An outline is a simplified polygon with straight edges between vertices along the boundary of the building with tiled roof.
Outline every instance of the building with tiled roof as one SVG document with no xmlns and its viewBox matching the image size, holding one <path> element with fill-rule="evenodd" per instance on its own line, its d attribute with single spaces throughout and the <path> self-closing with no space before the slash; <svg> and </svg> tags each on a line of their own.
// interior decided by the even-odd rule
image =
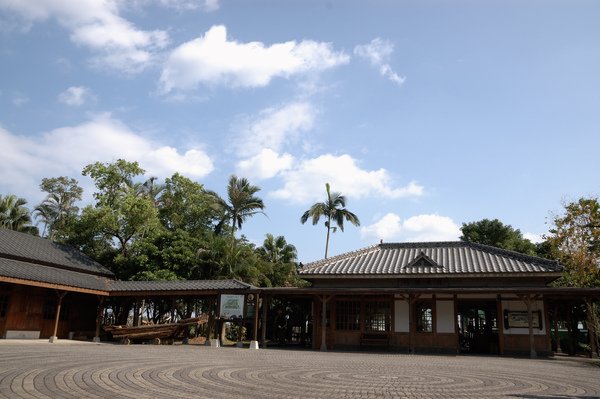
<svg viewBox="0 0 600 399">
<path fill-rule="evenodd" d="M 111 298 L 135 298 L 147 296 L 167 296 L 216 297 L 220 294 L 230 294 L 256 292 L 258 288 L 236 280 L 148 281 L 117 281 L 111 271 L 73 248 L 55 243 L 44 238 L 0 228 L 0 338 L 11 337 L 31 338 L 66 337 L 71 333 L 78 333 L 88 336 L 98 336 L 97 308 Z"/>
<path fill-rule="evenodd" d="M 68 337 L 70 331 L 98 339 L 102 320 L 116 316 L 105 311 L 120 308 L 133 324 L 141 322 L 143 303 L 162 303 L 173 315 L 176 303 L 185 304 L 201 299 L 212 315 L 219 315 L 221 298 L 243 302 L 244 311 L 237 311 L 256 342 L 260 330 L 261 340 L 288 341 L 318 349 L 354 349 L 379 347 L 394 351 L 440 351 L 454 353 L 550 353 L 552 348 L 551 329 L 556 329 L 559 308 L 600 298 L 600 289 L 554 288 L 549 284 L 560 277 L 563 269 L 557 262 L 488 246 L 466 242 L 383 243 L 303 265 L 297 272 L 312 285 L 303 288 L 285 287 L 260 288 L 235 280 L 145 281 L 117 281 L 111 271 L 77 251 L 42 238 L 0 229 L 0 336 Z M 286 315 L 286 331 L 277 328 L 281 319 L 291 308 L 296 313 Z"/>
</svg>

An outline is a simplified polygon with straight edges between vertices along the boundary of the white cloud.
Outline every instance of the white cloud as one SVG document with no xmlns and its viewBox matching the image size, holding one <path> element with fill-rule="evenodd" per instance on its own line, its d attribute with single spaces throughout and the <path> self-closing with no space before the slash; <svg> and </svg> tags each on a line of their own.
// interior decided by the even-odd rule
<svg viewBox="0 0 600 399">
<path fill-rule="evenodd" d="M 172 8 L 182 11 L 201 10 L 207 12 L 212 12 L 218 10 L 220 6 L 219 0 L 158 0 L 159 4 L 165 7 Z"/>
<path fill-rule="evenodd" d="M 285 183 L 282 188 L 271 193 L 275 198 L 287 199 L 299 203 L 304 203 L 322 199 L 325 183 L 329 182 L 333 191 L 342 193 L 348 197 L 357 198 L 371 196 L 381 196 L 391 198 L 416 197 L 422 196 L 425 189 L 414 181 L 403 187 L 393 187 L 390 176 L 385 169 L 370 171 L 361 169 L 353 158 L 346 154 L 339 156 L 326 154 L 316 158 L 305 160 L 292 169 L 280 173 Z"/>
<path fill-rule="evenodd" d="M 81 86 L 73 86 L 68 88 L 64 91 L 58 95 L 58 100 L 61 102 L 70 106 L 80 106 L 84 104 L 87 99 L 91 97 L 91 93 L 89 89 L 85 87 Z"/>
<path fill-rule="evenodd" d="M 526 240 L 527 239 L 533 243 L 538 244 L 538 243 L 542 243 L 544 240 L 543 236 L 539 234 L 529 233 L 524 233 L 523 236 Z"/>
<path fill-rule="evenodd" d="M 458 240 L 460 234 L 460 228 L 451 218 L 434 214 L 424 214 L 411 217 L 402 222 L 400 217 L 393 213 L 388 213 L 373 224 L 361 228 L 361 234 L 362 238 L 367 239 L 402 241 L 451 241 Z"/>
<path fill-rule="evenodd" d="M 241 129 L 240 138 L 235 142 L 238 142 L 238 153 L 242 156 L 252 156 L 267 148 L 277 152 L 281 150 L 285 143 L 297 139 L 301 132 L 307 131 L 312 129 L 314 125 L 316 115 L 316 111 L 312 105 L 306 102 L 294 102 L 278 108 L 271 108 L 261 111 L 257 118 Z"/>
<path fill-rule="evenodd" d="M 25 94 L 17 92 L 16 91 L 13 95 L 12 100 L 13 105 L 19 107 L 29 102 L 31 100 Z"/>
<path fill-rule="evenodd" d="M 0 0 L 0 9 L 8 10 L 22 18 L 25 24 L 30 24 L 54 18 L 60 25 L 69 30 L 71 34 L 70 38 L 75 43 L 86 47 L 97 53 L 92 60 L 94 64 L 111 67 L 126 72 L 138 72 L 153 62 L 156 50 L 163 48 L 168 44 L 168 36 L 166 32 L 161 30 L 146 31 L 138 29 L 130 22 L 119 15 L 119 2 L 114 0 L 79 0 L 76 5 L 70 0 L 57 0 L 53 1 L 37 0 L 20 1 Z"/>
<path fill-rule="evenodd" d="M 275 176 L 282 171 L 289 169 L 292 166 L 294 159 L 291 155 L 287 153 L 280 155 L 276 152 L 270 149 L 263 149 L 262 151 L 253 157 L 239 161 L 236 165 L 237 173 L 242 176 L 261 180 L 271 178 Z"/>
<path fill-rule="evenodd" d="M 354 50 L 354 54 L 362 58 L 366 59 L 375 67 L 379 70 L 380 74 L 398 85 L 402 85 L 406 79 L 406 77 L 401 76 L 394 72 L 388 62 L 394 48 L 393 44 L 389 41 L 379 38 L 374 38 L 369 44 L 361 45 L 357 45 Z"/>
<path fill-rule="evenodd" d="M 163 69 L 160 80 L 161 90 L 166 93 L 176 89 L 185 90 L 193 89 L 200 84 L 211 86 L 223 85 L 233 87 L 262 87 L 268 85 L 274 77 L 288 78 L 292 76 L 313 71 L 319 71 L 335 67 L 349 62 L 349 57 L 341 52 L 334 52 L 330 44 L 306 40 L 299 42 L 291 41 L 267 46 L 260 42 L 241 43 L 227 39 L 227 31 L 225 26 L 213 26 L 201 37 L 182 44 L 172 51 Z"/>
<path fill-rule="evenodd" d="M 399 216 L 393 213 L 388 213 L 376 222 L 368 226 L 361 227 L 361 237 L 366 238 L 371 238 L 384 240 L 386 241 L 398 237 L 401 230 L 401 220 Z"/>
<path fill-rule="evenodd" d="M 213 170 L 212 160 L 201 149 L 193 148 L 181 153 L 176 149 L 147 139 L 132 130 L 121 122 L 105 114 L 96 117 L 90 121 L 76 126 L 58 128 L 34 138 L 16 135 L 0 127 L 0 146 L 3 150 L 3 162 L 0 166 L 0 186 L 5 187 L 20 195 L 38 195 L 37 188 L 42 177 L 49 177 L 62 175 L 79 176 L 84 166 L 97 161 L 104 162 L 111 162 L 121 158 L 131 161 L 138 161 L 148 174 L 160 177 L 166 177 L 177 171 L 192 178 L 199 178 L 205 176 Z"/>
</svg>

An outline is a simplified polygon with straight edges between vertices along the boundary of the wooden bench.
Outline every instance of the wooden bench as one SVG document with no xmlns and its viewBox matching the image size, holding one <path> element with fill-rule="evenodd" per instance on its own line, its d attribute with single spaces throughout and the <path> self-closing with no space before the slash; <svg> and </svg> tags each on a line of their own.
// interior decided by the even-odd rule
<svg viewBox="0 0 600 399">
<path fill-rule="evenodd" d="M 367 346 L 376 347 L 389 347 L 389 337 L 387 333 L 363 333 L 360 339 L 360 343 L 361 347 Z"/>
</svg>

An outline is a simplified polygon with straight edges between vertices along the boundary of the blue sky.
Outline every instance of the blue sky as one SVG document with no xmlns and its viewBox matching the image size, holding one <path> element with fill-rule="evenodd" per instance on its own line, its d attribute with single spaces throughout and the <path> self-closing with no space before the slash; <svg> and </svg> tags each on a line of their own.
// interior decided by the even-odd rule
<svg viewBox="0 0 600 399">
<path fill-rule="evenodd" d="M 64 175 L 77 178 L 91 197 L 91 182 L 79 174 L 85 165 L 97 161 L 136 160 L 152 175 L 164 178 L 177 171 L 223 194 L 229 175 L 237 174 L 260 186 L 268 217 L 259 215 L 245 223 L 241 232 L 258 244 L 267 233 L 284 236 L 298 248 L 301 262 L 320 259 L 324 251 L 325 227 L 299 224 L 299 217 L 312 203 L 325 199 L 325 182 L 348 197 L 348 208 L 360 217 L 361 227 L 348 226 L 331 237 L 330 254 L 342 253 L 379 242 L 458 239 L 460 223 L 496 217 L 534 239 L 547 232 L 552 214 L 560 212 L 562 202 L 598 193 L 600 127 L 600 3 L 591 1 L 375 1 L 367 3 L 357 1 L 95 0 L 16 1 L 0 0 L 0 149 L 0 192 L 24 196 L 33 206 L 44 198 L 38 187 L 42 178 Z"/>
</svg>

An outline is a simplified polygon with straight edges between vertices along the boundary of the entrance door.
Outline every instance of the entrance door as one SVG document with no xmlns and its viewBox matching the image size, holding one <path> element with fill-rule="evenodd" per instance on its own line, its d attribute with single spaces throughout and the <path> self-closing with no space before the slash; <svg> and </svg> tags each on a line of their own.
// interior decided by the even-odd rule
<svg viewBox="0 0 600 399">
<path fill-rule="evenodd" d="M 497 308 L 496 301 L 467 301 L 458 303 L 458 308 L 457 321 L 459 328 L 459 333 L 460 349 L 461 353 L 493 354 L 497 354 L 499 346 Z"/>
</svg>

